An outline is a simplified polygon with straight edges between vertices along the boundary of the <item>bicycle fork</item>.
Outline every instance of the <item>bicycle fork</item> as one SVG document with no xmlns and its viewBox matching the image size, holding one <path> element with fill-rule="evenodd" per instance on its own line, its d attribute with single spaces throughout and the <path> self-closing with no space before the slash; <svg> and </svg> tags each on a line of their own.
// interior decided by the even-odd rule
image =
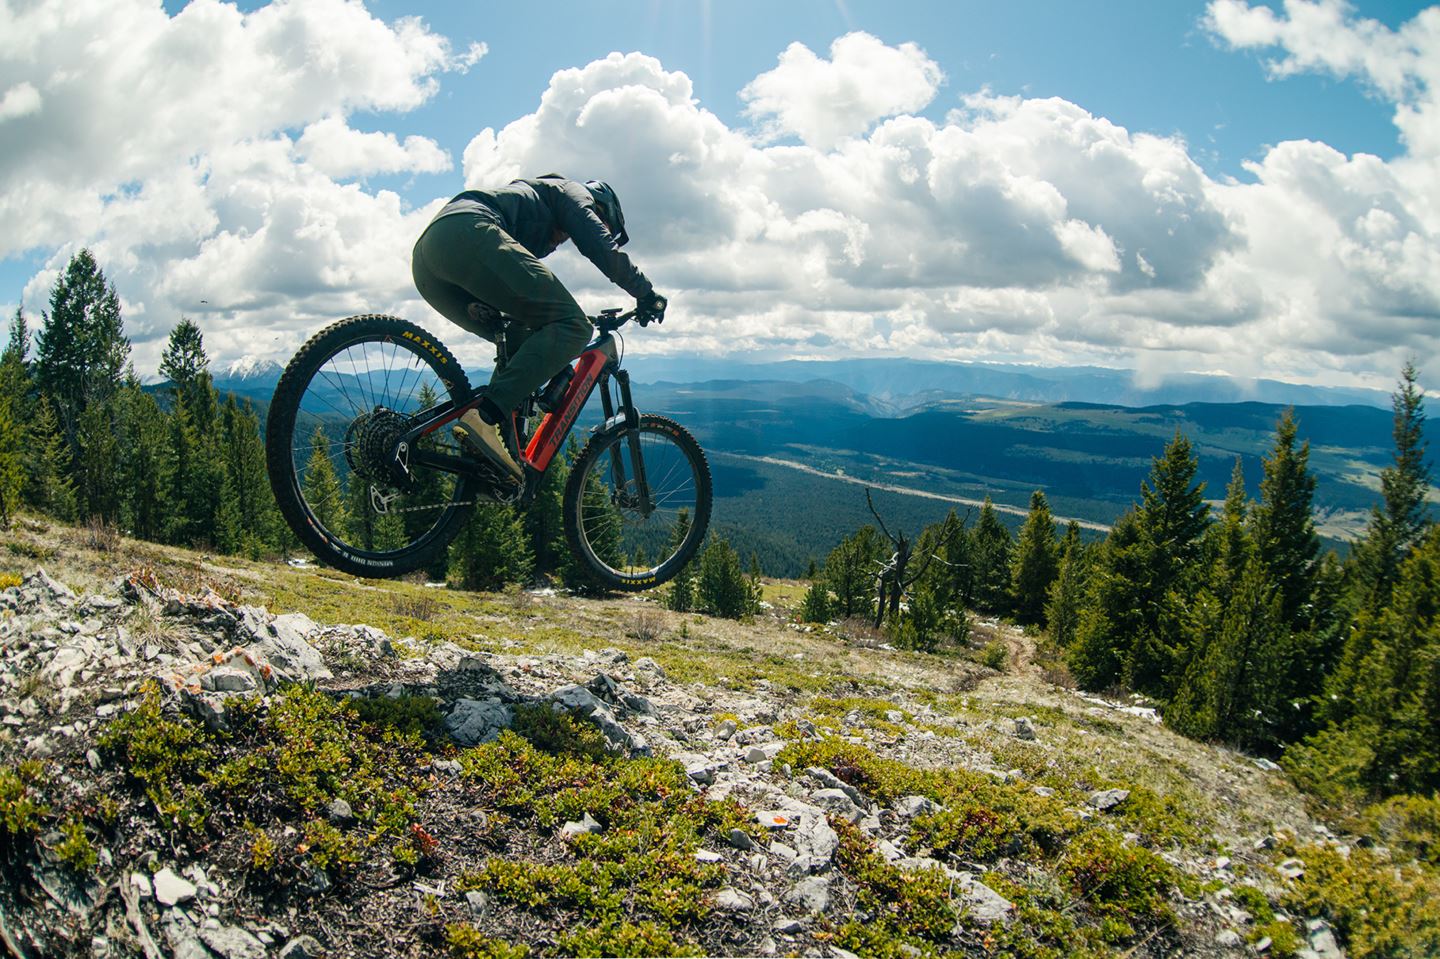
<svg viewBox="0 0 1440 959">
<path fill-rule="evenodd" d="M 629 450 L 634 483 L 633 492 L 628 492 L 625 470 L 625 457 L 621 454 L 619 445 L 613 446 L 610 452 L 612 480 L 617 504 L 638 510 L 647 519 L 654 509 L 640 443 L 639 415 L 633 404 L 628 371 L 622 369 L 614 371 L 613 376 L 619 388 L 621 407 L 618 416 L 608 388 L 602 390 L 601 394 L 604 422 L 607 428 L 623 418 L 626 434 L 626 444 Z"/>
</svg>

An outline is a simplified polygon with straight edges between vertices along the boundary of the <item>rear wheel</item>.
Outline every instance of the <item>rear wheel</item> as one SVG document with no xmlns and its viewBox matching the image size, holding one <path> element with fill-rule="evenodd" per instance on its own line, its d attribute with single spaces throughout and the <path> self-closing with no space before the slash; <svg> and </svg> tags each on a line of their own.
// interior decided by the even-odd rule
<svg viewBox="0 0 1440 959">
<path fill-rule="evenodd" d="M 475 499 L 475 481 L 467 476 L 415 467 L 407 481 L 391 457 L 415 413 L 442 403 L 462 404 L 472 397 L 467 377 L 447 349 L 419 327 L 394 317 L 367 314 L 342 320 L 314 336 L 293 358 L 278 383 L 267 419 L 267 462 L 272 488 L 282 515 L 301 542 L 323 563 L 350 573 L 370 577 L 389 577 L 416 570 L 436 559 L 457 534 Z M 448 430 L 442 429 L 420 442 L 423 448 L 460 455 Z"/>
<path fill-rule="evenodd" d="M 570 550 L 601 585 L 618 590 L 639 591 L 667 583 L 694 556 L 708 529 L 712 502 L 711 476 L 703 451 L 684 427 L 664 417 L 644 415 L 634 430 L 618 427 L 592 437 L 575 461 L 567 484 L 564 501 L 565 529 Z M 649 496 L 645 496 L 637 477 L 642 468 Z"/>
</svg>

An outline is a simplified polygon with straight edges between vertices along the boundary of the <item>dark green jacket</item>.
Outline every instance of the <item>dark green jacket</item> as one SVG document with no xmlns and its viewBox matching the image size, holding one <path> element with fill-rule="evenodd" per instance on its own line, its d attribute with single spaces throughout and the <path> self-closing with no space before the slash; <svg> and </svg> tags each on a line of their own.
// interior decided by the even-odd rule
<svg viewBox="0 0 1440 959">
<path fill-rule="evenodd" d="M 652 284 L 621 249 L 597 212 L 593 198 L 582 183 L 556 176 L 516 180 L 505 187 L 491 190 L 468 190 L 457 195 L 437 214 L 436 218 L 461 213 L 471 213 L 494 218 L 505 231 L 537 258 L 545 257 L 557 248 L 556 231 L 561 231 L 574 241 L 576 246 L 605 276 L 632 296 L 638 299 L 653 292 Z"/>
</svg>

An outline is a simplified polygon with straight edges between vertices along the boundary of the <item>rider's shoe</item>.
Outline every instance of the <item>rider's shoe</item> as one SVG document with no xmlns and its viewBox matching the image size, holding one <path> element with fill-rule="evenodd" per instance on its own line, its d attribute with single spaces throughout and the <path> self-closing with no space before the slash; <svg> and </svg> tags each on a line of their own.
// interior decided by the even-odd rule
<svg viewBox="0 0 1440 959">
<path fill-rule="evenodd" d="M 461 416 L 452 429 L 455 435 L 465 448 L 495 465 L 516 482 L 523 482 L 524 472 L 512 454 L 498 427 L 484 422 L 477 411 L 472 409 Z"/>
</svg>

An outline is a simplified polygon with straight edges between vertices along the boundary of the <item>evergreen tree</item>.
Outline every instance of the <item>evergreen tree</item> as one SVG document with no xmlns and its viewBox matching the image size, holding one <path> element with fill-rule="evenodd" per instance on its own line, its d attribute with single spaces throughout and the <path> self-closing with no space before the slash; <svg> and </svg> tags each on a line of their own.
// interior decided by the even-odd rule
<svg viewBox="0 0 1440 959">
<path fill-rule="evenodd" d="M 1290 634 L 1284 623 L 1282 597 L 1263 562 L 1253 555 L 1244 565 L 1234 595 L 1224 604 L 1208 594 L 1197 604 L 1200 631 L 1214 631 L 1197 648 L 1202 650 L 1192 659 L 1172 702 L 1164 709 L 1166 724 L 1196 738 L 1218 739 L 1240 747 L 1268 747 L 1276 744 L 1281 723 L 1290 704 L 1288 679 L 1291 653 Z"/>
<path fill-rule="evenodd" d="M 1393 465 L 1381 472 L 1382 502 L 1374 507 L 1365 533 L 1353 549 L 1345 570 L 1347 579 L 1346 604 L 1355 624 L 1344 635 L 1334 671 L 1327 676 L 1319 708 L 1320 718 L 1334 724 L 1342 724 L 1354 714 L 1357 702 L 1364 696 L 1364 678 L 1376 653 L 1373 647 L 1382 613 L 1389 606 L 1402 564 L 1431 523 L 1425 501 L 1432 480 L 1425 456 L 1423 395 L 1416 384 L 1417 371 L 1408 363 L 1402 371 L 1402 382 L 1391 398 L 1394 412 L 1393 437 L 1396 449 Z"/>
<path fill-rule="evenodd" d="M 1203 498 L 1204 483 L 1195 483 L 1198 462 L 1187 439 L 1178 430 L 1160 458 L 1153 460 L 1149 479 L 1142 484 L 1142 501 L 1135 517 L 1150 560 L 1149 571 L 1142 575 L 1141 629 L 1129 640 L 1121 681 L 1130 688 L 1167 700 L 1187 659 L 1184 621 L 1185 611 L 1203 583 L 1203 538 L 1208 525 L 1208 507 Z"/>
<path fill-rule="evenodd" d="M 738 555 L 725 539 L 713 538 L 701 556 L 697 585 L 697 604 L 700 609 L 713 615 L 736 619 L 755 612 L 755 597 L 751 582 L 745 574 Z"/>
<path fill-rule="evenodd" d="M 436 470 L 419 470 L 415 476 L 416 482 L 414 491 L 401 497 L 398 503 L 398 507 L 414 506 L 429 507 L 449 501 L 453 492 L 454 479 Z M 400 514 L 406 537 L 410 541 L 416 540 L 433 526 L 439 514 L 433 509 L 422 508 Z M 438 551 L 435 558 L 424 570 L 431 580 L 442 581 L 447 578 L 452 558 L 458 548 L 453 542 L 448 550 Z M 429 408 L 439 402 L 439 395 L 427 381 L 422 384 L 417 394 L 417 406 L 421 409 Z M 433 433 L 419 441 L 420 448 L 430 451 L 437 451 L 439 433 Z"/>
<path fill-rule="evenodd" d="M 1146 624 L 1145 607 L 1154 600 L 1149 591 L 1152 547 L 1141 529 L 1137 510 L 1131 509 L 1118 520 L 1099 549 L 1099 555 L 1091 574 L 1086 600 L 1082 605 L 1074 640 L 1067 653 L 1067 663 L 1081 686 L 1094 690 L 1102 690 L 1121 684 L 1123 664 L 1133 638 L 1140 635 Z"/>
<path fill-rule="evenodd" d="M 1045 617 L 1051 641 L 1062 650 L 1073 644 L 1078 629 L 1088 574 L 1088 560 L 1087 551 L 1081 541 L 1079 524 L 1072 520 L 1069 524 L 1061 546 L 1058 572 L 1047 593 Z"/>
<path fill-rule="evenodd" d="M 1290 630 L 1308 629 L 1313 615 L 1313 598 L 1320 543 L 1314 525 L 1312 503 L 1317 480 L 1308 470 L 1309 442 L 1295 449 L 1297 428 L 1292 409 L 1286 409 L 1277 427 L 1275 444 L 1270 456 L 1264 460 L 1264 476 L 1261 483 L 1261 498 L 1252 515 L 1254 541 L 1258 556 L 1270 579 L 1279 589 L 1283 621 Z"/>
<path fill-rule="evenodd" d="M 17 414 L 18 403 L 15 397 L 0 392 L 0 525 L 8 526 L 19 506 L 25 483 L 25 473 L 23 459 L 25 452 L 25 434 L 23 424 Z"/>
<path fill-rule="evenodd" d="M 1043 623 L 1049 589 L 1058 574 L 1059 557 L 1054 528 L 1054 520 L 1043 491 L 1037 489 L 1032 494 L 1026 521 L 1021 530 L 1012 560 L 1010 588 L 1013 606 L 1017 620 L 1023 624 Z"/>
<path fill-rule="evenodd" d="M 1008 609 L 1009 597 L 1012 539 L 1010 532 L 1000 519 L 988 495 L 983 503 L 975 529 L 971 537 L 970 561 L 973 568 L 973 601 L 975 605 L 993 612 L 1002 612 Z"/>
<path fill-rule="evenodd" d="M 926 528 L 922 533 L 917 544 L 918 555 L 936 557 L 927 568 L 919 584 L 930 591 L 941 610 L 951 611 L 965 608 L 972 600 L 972 571 L 969 555 L 970 541 L 963 522 L 952 508 L 941 522 Z"/>
<path fill-rule="evenodd" d="M 679 570 L 672 580 L 664 598 L 664 603 L 667 608 L 677 612 L 687 612 L 693 609 L 696 601 L 694 579 L 695 561 L 692 559 Z M 691 521 L 688 508 L 682 507 L 678 513 L 670 544 L 672 550 L 676 548 L 683 542 L 691 527 Z"/>
<path fill-rule="evenodd" d="M 1228 601 L 1238 590 L 1240 579 L 1254 554 L 1255 542 L 1250 530 L 1251 505 L 1247 498 L 1241 458 L 1236 457 L 1220 520 L 1208 530 L 1207 536 L 1213 545 L 1210 550 L 1212 567 L 1211 588 L 1222 604 Z"/>
<path fill-rule="evenodd" d="M 28 445 L 30 376 L 27 362 L 29 335 L 23 311 L 17 308 L 11 323 L 7 344 L 0 356 L 0 521 L 7 525 L 19 506 L 26 485 L 27 473 L 25 466 Z"/>
<path fill-rule="evenodd" d="M 329 529 L 344 533 L 348 531 L 350 521 L 343 488 L 330 455 L 331 442 L 322 429 L 317 427 L 311 438 L 311 452 L 306 462 L 302 483 L 302 493 L 310 509 L 322 525 Z"/>
<path fill-rule="evenodd" d="M 1362 610 L 1352 630 L 1368 653 L 1360 663 L 1351 695 L 1355 701 L 1342 722 L 1311 740 L 1310 745 L 1344 743 L 1346 764 L 1359 767 L 1359 785 L 1379 794 L 1402 792 L 1431 793 L 1440 788 L 1440 530 L 1433 528 L 1413 549 L 1398 571 L 1390 605 L 1382 610 Z"/>
<path fill-rule="evenodd" d="M 120 471 L 122 478 L 122 522 L 137 538 L 159 540 L 164 537 L 172 506 L 167 500 L 170 487 L 169 465 L 170 459 L 168 419 L 152 395 L 142 389 L 137 379 L 129 377 L 117 397 L 117 431 L 121 438 Z"/>
<path fill-rule="evenodd" d="M 462 588 L 476 590 L 498 590 L 509 584 L 528 582 L 534 571 L 534 559 L 522 520 L 512 505 L 486 504 L 476 508 L 452 548 L 451 582 Z"/>
<path fill-rule="evenodd" d="M 845 539 L 831 551 L 825 562 L 825 582 L 836 598 L 836 612 L 844 619 L 867 611 L 875 589 L 875 580 L 882 547 L 879 532 L 872 526 L 867 525 Z"/>
<path fill-rule="evenodd" d="M 52 290 L 44 327 L 37 336 L 34 372 L 38 388 L 48 396 L 72 456 L 79 455 L 77 436 L 82 416 L 91 404 L 107 402 L 119 387 L 129 359 L 130 343 L 124 336 L 118 296 L 89 251 L 83 249 L 70 260 L 65 271 Z"/>
<path fill-rule="evenodd" d="M 799 612 L 801 621 L 807 623 L 824 623 L 829 620 L 831 613 L 831 599 L 829 591 L 822 580 L 816 578 L 810 584 L 803 597 Z"/>
<path fill-rule="evenodd" d="M 117 434 L 117 420 L 113 397 L 91 403 L 80 416 L 77 435 L 79 451 L 76 473 L 79 489 L 78 499 L 84 516 L 101 520 L 109 524 L 118 524 L 121 512 L 121 452 Z"/>
<path fill-rule="evenodd" d="M 165 537 L 168 542 L 185 545 L 195 544 L 210 534 L 213 509 L 209 509 L 216 491 L 209 484 L 209 473 L 202 438 L 195 427 L 188 406 L 177 402 L 168 417 L 169 430 L 168 459 L 163 471 L 167 479 Z"/>
<path fill-rule="evenodd" d="M 1394 414 L 1393 435 L 1395 450 L 1394 464 L 1381 473 L 1382 502 L 1374 507 L 1366 533 L 1354 549 L 1353 591 L 1356 607 L 1378 610 L 1388 602 L 1400 565 L 1424 532 L 1430 521 L 1426 500 L 1432 482 L 1423 435 L 1425 419 L 1423 393 L 1417 385 L 1417 370 L 1408 362 L 1401 373 L 1401 383 L 1391 398 Z"/>
<path fill-rule="evenodd" d="M 224 475 L 234 501 L 234 522 L 238 524 L 239 536 L 236 548 L 256 558 L 265 546 L 277 545 L 277 534 L 282 524 L 268 483 L 264 445 L 259 433 L 258 418 L 249 399 L 240 406 L 233 395 L 228 396 L 220 415 Z M 392 515 L 389 520 L 391 526 L 399 528 L 390 541 L 404 533 L 399 515 Z"/>
<path fill-rule="evenodd" d="M 541 575 L 558 574 L 566 559 L 568 551 L 564 533 L 563 494 L 570 473 L 567 458 L 558 456 L 551 463 L 536 492 L 536 497 L 524 512 L 523 521 L 530 544 L 530 549 L 535 558 L 535 572 Z"/>
<path fill-rule="evenodd" d="M 203 345 L 203 337 L 197 325 L 188 318 L 183 317 L 172 330 L 166 347 L 162 355 L 159 371 L 168 381 L 177 401 L 186 404 L 193 420 L 202 427 L 213 418 L 213 396 L 208 369 L 209 359 Z M 205 416 L 208 407 L 212 415 Z"/>
<path fill-rule="evenodd" d="M 31 472 L 27 478 L 27 500 L 34 508 L 62 521 L 73 522 L 77 515 L 77 500 L 74 486 L 69 474 L 69 452 L 62 435 L 58 420 L 48 399 L 42 396 L 37 404 L 29 439 Z"/>
<path fill-rule="evenodd" d="M 28 431 L 32 417 L 33 397 L 33 379 L 29 358 L 30 336 L 24 311 L 18 308 L 12 318 L 6 345 L 0 356 L 0 395 L 10 398 L 13 414 L 23 433 Z"/>
</svg>

